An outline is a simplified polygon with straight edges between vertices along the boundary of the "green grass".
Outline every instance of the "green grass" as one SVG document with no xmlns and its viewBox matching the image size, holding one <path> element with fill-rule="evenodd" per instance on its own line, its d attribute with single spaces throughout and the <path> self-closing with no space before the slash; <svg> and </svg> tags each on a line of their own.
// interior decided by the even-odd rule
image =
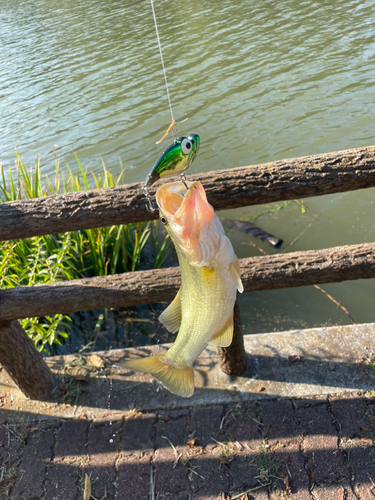
<svg viewBox="0 0 375 500">
<path fill-rule="evenodd" d="M 70 232 L 4 242 L 0 242 L 0 288 L 4 289 L 95 276 L 101 276 L 137 270 L 141 267 L 157 268 L 161 266 L 169 250 L 168 236 L 160 230 L 158 222 L 146 222 Z M 76 154 L 77 174 L 68 165 L 62 170 L 55 155 L 55 171 L 53 176 L 42 176 L 39 157 L 33 167 L 28 167 L 21 159 L 16 151 L 16 168 L 4 168 L 0 163 L 0 203 L 92 189 L 113 187 L 122 184 L 124 176 L 124 170 L 117 176 L 111 175 L 102 160 L 102 171 L 98 174 L 85 170 Z M 28 318 L 20 322 L 38 350 L 46 352 L 46 344 L 60 344 L 60 337 L 67 337 L 65 330 L 69 329 L 69 316 L 59 315 L 43 318 Z"/>
</svg>

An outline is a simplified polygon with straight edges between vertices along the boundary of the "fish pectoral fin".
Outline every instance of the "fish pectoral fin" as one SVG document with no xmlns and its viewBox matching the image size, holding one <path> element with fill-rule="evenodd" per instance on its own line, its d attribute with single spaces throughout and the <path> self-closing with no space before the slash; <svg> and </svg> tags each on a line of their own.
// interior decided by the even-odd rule
<svg viewBox="0 0 375 500">
<path fill-rule="evenodd" d="M 233 336 L 233 316 L 232 314 L 221 330 L 215 334 L 214 334 L 209 343 L 212 345 L 215 345 L 221 347 L 227 347 L 231 344 Z"/>
<path fill-rule="evenodd" d="M 161 382 L 164 387 L 174 394 L 184 397 L 191 397 L 194 392 L 194 375 L 193 368 L 185 365 L 173 365 L 169 363 L 169 360 L 165 359 L 163 355 L 159 355 L 133 360 L 127 361 L 117 364 L 120 366 L 130 370 L 139 371 L 145 373 L 149 373 Z"/>
<path fill-rule="evenodd" d="M 240 269 L 238 260 L 237 257 L 235 263 L 230 266 L 230 272 L 237 286 L 237 290 L 241 293 L 243 293 L 244 290 L 242 282 L 240 276 Z"/>
<path fill-rule="evenodd" d="M 181 288 L 172 302 L 163 312 L 159 317 L 159 321 L 166 327 L 169 332 L 175 333 L 179 330 L 181 322 L 182 317 L 181 308 Z"/>
</svg>

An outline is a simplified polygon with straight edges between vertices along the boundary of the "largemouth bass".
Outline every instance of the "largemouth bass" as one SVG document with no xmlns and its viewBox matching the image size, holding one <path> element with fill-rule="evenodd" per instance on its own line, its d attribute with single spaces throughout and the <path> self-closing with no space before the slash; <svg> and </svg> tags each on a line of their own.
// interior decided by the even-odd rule
<svg viewBox="0 0 375 500">
<path fill-rule="evenodd" d="M 164 184 L 157 190 L 156 197 L 160 212 L 160 220 L 165 226 L 175 246 L 181 270 L 181 287 L 174 300 L 158 318 L 170 332 L 178 332 L 177 338 L 172 346 L 165 354 L 126 362 L 121 365 L 126 368 L 151 374 L 173 393 L 185 397 L 191 397 L 194 391 L 194 382 L 193 363 L 208 344 L 225 347 L 230 345 L 233 335 L 233 310 L 237 292 L 243 292 L 238 260 L 219 220 L 208 202 L 203 187 L 199 182 L 188 183 L 188 192 L 182 182 Z"/>
</svg>

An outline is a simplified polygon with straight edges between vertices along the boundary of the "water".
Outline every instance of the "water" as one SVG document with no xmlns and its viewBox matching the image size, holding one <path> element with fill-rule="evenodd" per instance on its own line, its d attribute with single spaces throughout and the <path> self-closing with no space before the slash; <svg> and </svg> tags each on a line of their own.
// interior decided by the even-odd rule
<svg viewBox="0 0 375 500">
<path fill-rule="evenodd" d="M 156 0 L 155 4 L 174 112 L 176 119 L 190 118 L 178 129 L 182 133 L 196 132 L 201 136 L 201 150 L 190 171 L 196 172 L 254 164 L 280 159 L 374 144 L 375 57 L 375 7 L 372 1 L 340 1 L 298 2 L 294 0 L 253 2 L 245 0 L 214 2 Z M 14 146 L 29 164 L 40 154 L 44 173 L 50 174 L 54 168 L 52 149 L 56 144 L 59 158 L 73 166 L 72 150 L 77 152 L 82 162 L 95 171 L 100 170 L 100 156 L 115 174 L 120 171 L 119 158 L 127 168 L 125 182 L 142 181 L 164 146 L 155 144 L 169 125 L 170 117 L 149 1 L 131 2 L 127 0 L 66 2 L 14 0 L 1 5 L 0 116 L 0 153 L 3 163 L 14 162 Z M 301 250 L 374 241 L 374 189 L 306 199 L 304 212 L 296 202 L 274 211 L 283 204 L 229 211 L 221 215 L 251 220 L 290 243 L 313 221 L 311 226 L 289 250 Z M 322 325 L 349 323 L 348 317 L 320 292 L 311 287 L 296 289 L 251 293 L 240 298 L 246 333 Z M 327 285 L 323 287 L 347 308 L 357 322 L 375 321 L 373 280 Z M 230 236 L 240 257 L 260 254 L 241 234 L 231 231 Z"/>
</svg>

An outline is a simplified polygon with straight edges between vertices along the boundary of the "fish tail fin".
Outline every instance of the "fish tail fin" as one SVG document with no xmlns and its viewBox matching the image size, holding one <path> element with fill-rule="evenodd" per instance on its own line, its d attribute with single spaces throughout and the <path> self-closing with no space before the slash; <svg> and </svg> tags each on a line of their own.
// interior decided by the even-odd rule
<svg viewBox="0 0 375 500">
<path fill-rule="evenodd" d="M 193 368 L 185 365 L 172 364 L 162 355 L 153 356 L 124 362 L 118 365 L 130 370 L 139 371 L 145 373 L 149 373 L 161 382 L 164 387 L 174 394 L 184 397 L 192 397 L 194 390 L 194 375 Z"/>
</svg>

